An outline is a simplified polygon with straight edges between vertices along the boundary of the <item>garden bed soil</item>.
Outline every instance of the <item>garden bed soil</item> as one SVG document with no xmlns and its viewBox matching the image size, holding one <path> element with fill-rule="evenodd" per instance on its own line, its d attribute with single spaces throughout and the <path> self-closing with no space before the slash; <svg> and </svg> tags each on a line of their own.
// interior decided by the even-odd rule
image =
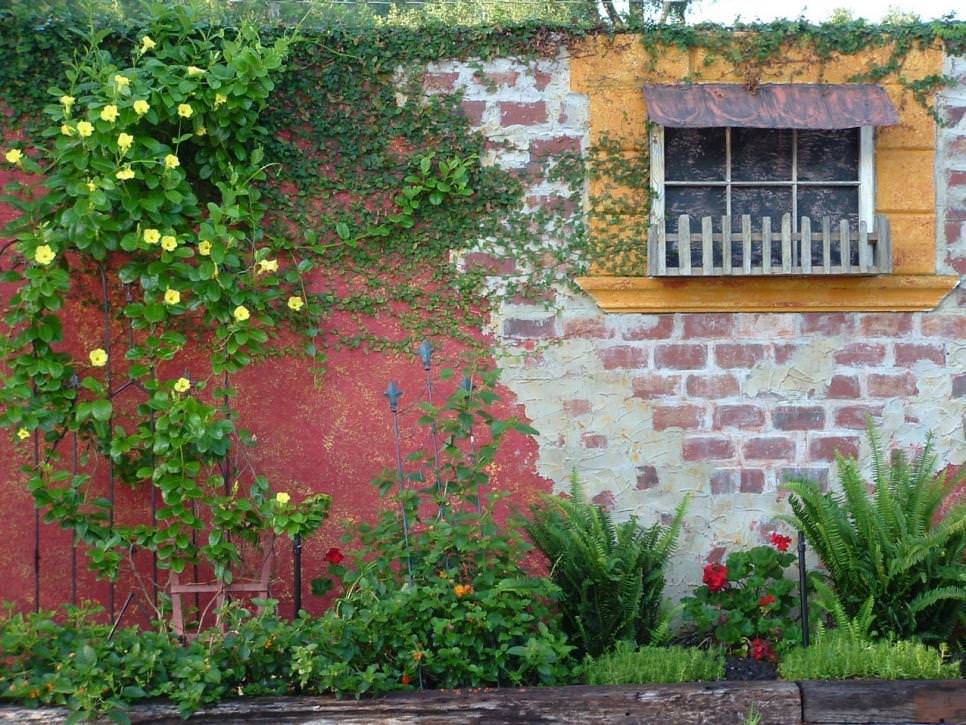
<svg viewBox="0 0 966 725">
<path fill-rule="evenodd" d="M 588 686 L 412 692 L 361 700 L 339 700 L 329 697 L 250 698 L 228 701 L 196 713 L 189 722 L 214 723 L 272 722 L 353 725 L 401 725 L 409 723 L 436 725 L 554 723 L 594 724 L 613 723 L 666 723 L 670 725 L 734 725 L 744 722 L 754 707 L 765 725 L 854 725 L 871 723 L 894 725 L 966 723 L 966 680 L 894 681 L 723 682 L 628 686 Z M 160 702 L 137 705 L 128 712 L 133 723 L 158 725 L 183 723 L 172 704 Z M 62 723 L 65 717 L 64 710 L 0 707 L 0 723 Z"/>
<path fill-rule="evenodd" d="M 728 656 L 726 660 L 725 669 L 725 679 L 729 681 L 765 681 L 778 679 L 778 670 L 776 664 L 766 661 L 762 661 L 749 658 L 741 658 Z"/>
</svg>

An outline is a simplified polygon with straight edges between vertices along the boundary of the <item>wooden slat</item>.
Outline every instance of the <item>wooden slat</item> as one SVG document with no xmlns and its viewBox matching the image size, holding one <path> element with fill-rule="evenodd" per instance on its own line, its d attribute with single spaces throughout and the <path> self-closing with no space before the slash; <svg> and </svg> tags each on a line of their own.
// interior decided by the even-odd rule
<svg viewBox="0 0 966 725">
<path fill-rule="evenodd" d="M 863 273 L 868 273 L 872 264 L 872 249 L 869 241 L 869 237 L 867 225 L 865 221 L 860 220 L 859 225 L 858 239 L 859 257 L 859 271 Z"/>
<path fill-rule="evenodd" d="M 887 273 L 892 272 L 892 255 L 893 255 L 890 223 L 888 217 L 884 215 L 877 215 L 877 220 L 879 223 L 879 232 L 877 235 L 877 249 L 881 249 L 880 255 L 879 270 L 880 273 Z"/>
<path fill-rule="evenodd" d="M 751 232 L 751 219 L 750 215 L 742 215 L 741 222 L 742 244 L 742 267 L 745 274 L 750 274 L 752 261 L 751 256 L 752 247 Z"/>
<path fill-rule="evenodd" d="M 682 275 L 690 275 L 692 271 L 691 258 L 691 246 L 690 219 L 688 215 L 680 215 L 678 221 L 678 238 L 677 242 L 679 254 L 679 268 Z"/>
<path fill-rule="evenodd" d="M 710 275 L 714 274 L 713 252 L 713 238 L 712 220 L 710 216 L 706 216 L 702 218 L 702 266 L 704 275 Z"/>
<path fill-rule="evenodd" d="M 771 236 L 771 220 L 769 216 L 763 216 L 762 221 L 762 270 L 764 274 L 771 274 L 771 245 L 772 241 Z"/>
<path fill-rule="evenodd" d="M 732 242 L 731 219 L 731 215 L 725 215 L 721 217 L 723 245 L 722 243 L 723 267 L 723 273 L 730 276 L 733 272 L 732 263 Z"/>
<path fill-rule="evenodd" d="M 840 232 L 840 272 L 847 273 L 852 269 L 851 264 L 851 250 L 850 225 L 848 220 L 842 219 L 839 224 Z"/>
<path fill-rule="evenodd" d="M 802 693 L 804 721 L 810 725 L 829 724 L 843 725 L 864 723 L 891 724 L 926 723 L 966 723 L 966 688 L 961 680 L 880 681 L 876 680 L 847 680 L 843 681 L 803 681 L 799 683 Z"/>
<path fill-rule="evenodd" d="M 791 272 L 793 264 L 792 253 L 792 232 L 791 215 L 787 213 L 782 216 L 781 234 L 782 240 L 781 249 L 781 258 L 782 272 L 787 274 Z"/>
<path fill-rule="evenodd" d="M 801 218 L 800 235 L 800 265 L 802 273 L 809 274 L 812 272 L 812 243 L 811 222 L 810 218 L 804 216 Z"/>
<path fill-rule="evenodd" d="M 831 219 L 827 216 L 822 217 L 822 245 L 823 273 L 827 274 L 831 273 Z"/>
<path fill-rule="evenodd" d="M 657 224 L 653 223 L 648 226 L 647 249 L 648 275 L 653 276 L 658 273 L 658 265 L 657 258 L 658 254 L 657 245 Z"/>
<path fill-rule="evenodd" d="M 662 219 L 657 229 L 658 265 L 658 273 L 663 275 L 668 273 L 667 262 L 667 246 L 666 231 L 664 222 Z"/>
</svg>

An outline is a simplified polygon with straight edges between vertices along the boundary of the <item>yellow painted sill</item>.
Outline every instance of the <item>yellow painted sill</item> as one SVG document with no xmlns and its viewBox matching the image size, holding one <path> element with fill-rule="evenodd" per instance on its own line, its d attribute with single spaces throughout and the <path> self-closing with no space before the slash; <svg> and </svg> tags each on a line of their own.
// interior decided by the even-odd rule
<svg viewBox="0 0 966 725">
<path fill-rule="evenodd" d="M 867 277 L 803 277 L 737 278 L 705 277 L 671 278 L 594 276 L 577 278 L 578 285 L 592 297 L 605 312 L 619 313 L 717 312 L 724 311 L 766 312 L 895 311 L 923 311 L 933 309 L 959 282 L 959 277 L 923 274 L 893 274 Z"/>
</svg>

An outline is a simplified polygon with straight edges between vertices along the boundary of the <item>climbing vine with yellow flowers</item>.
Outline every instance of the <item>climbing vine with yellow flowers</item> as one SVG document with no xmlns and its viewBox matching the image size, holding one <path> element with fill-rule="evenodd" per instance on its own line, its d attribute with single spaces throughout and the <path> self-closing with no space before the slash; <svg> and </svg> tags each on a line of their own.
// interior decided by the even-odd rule
<svg viewBox="0 0 966 725">
<path fill-rule="evenodd" d="M 6 309 L 0 419 L 27 447 L 34 442 L 29 488 L 45 517 L 73 530 L 97 572 L 112 578 L 134 550 L 155 551 L 160 567 L 180 571 L 191 562 L 206 561 L 220 580 L 230 581 L 245 542 L 255 544 L 268 533 L 306 534 L 321 526 L 330 501 L 323 493 L 297 504 L 253 470 L 239 483 L 226 461 L 241 436 L 230 403 L 230 376 L 268 353 L 282 330 L 311 335 L 321 310 L 301 281 L 312 266 L 288 240 L 264 232 L 265 205 L 259 185 L 272 170 L 263 163 L 261 115 L 292 41 L 286 36 L 265 45 L 252 25 L 233 31 L 201 31 L 181 9 L 159 14 L 124 58 L 101 47 L 99 36 L 67 71 L 65 85 L 51 89 L 42 144 L 7 147 L 4 160 L 27 174 L 43 174 L 43 187 L 23 183 L 13 197 L 21 213 L 12 245 L 23 260 L 3 277 L 17 289 Z M 135 524 L 114 520 L 113 487 L 154 485 L 158 495 L 156 519 Z M 102 320 L 102 336 L 91 346 L 64 332 L 65 321 L 81 311 Z M 182 357 L 200 342 L 210 357 L 203 377 L 189 378 Z M 118 396 L 132 387 L 137 396 Z"/>
</svg>

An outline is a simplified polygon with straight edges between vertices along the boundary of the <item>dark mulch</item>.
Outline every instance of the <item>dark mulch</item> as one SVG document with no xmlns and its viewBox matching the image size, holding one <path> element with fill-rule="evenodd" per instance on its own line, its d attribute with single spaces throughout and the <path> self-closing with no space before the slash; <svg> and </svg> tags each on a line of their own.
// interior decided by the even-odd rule
<svg viewBox="0 0 966 725">
<path fill-rule="evenodd" d="M 741 658 L 728 656 L 726 660 L 725 679 L 735 681 L 746 681 L 773 680 L 778 678 L 777 666 L 771 662 L 754 660 L 750 658 Z"/>
</svg>

